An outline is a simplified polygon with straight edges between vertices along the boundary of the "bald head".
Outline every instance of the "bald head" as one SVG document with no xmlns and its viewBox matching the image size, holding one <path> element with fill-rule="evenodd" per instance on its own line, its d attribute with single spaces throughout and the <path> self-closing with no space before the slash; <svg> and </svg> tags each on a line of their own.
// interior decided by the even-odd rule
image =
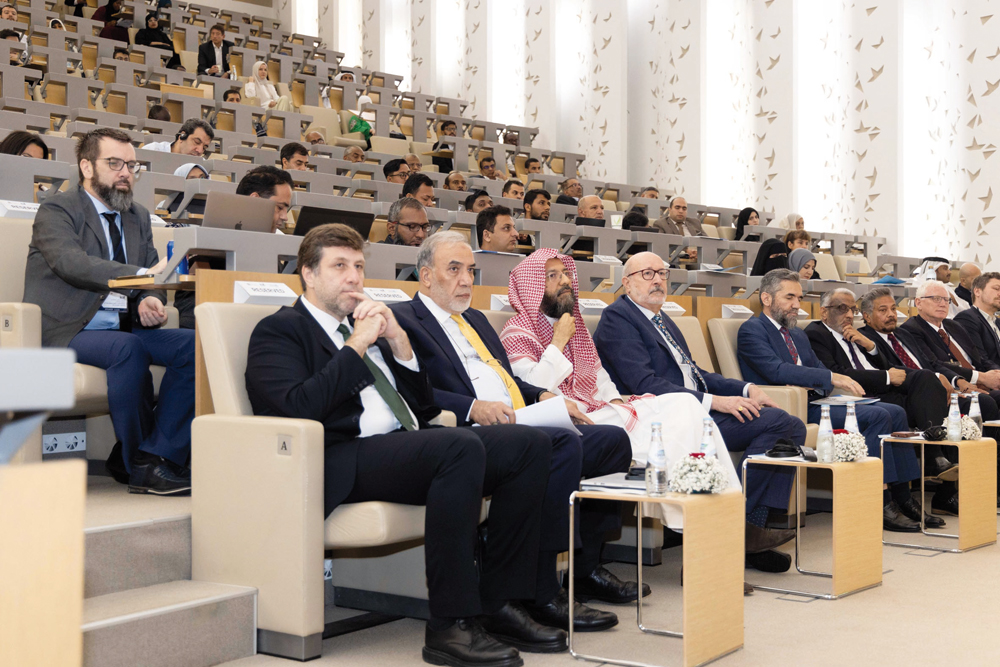
<svg viewBox="0 0 1000 667">
<path fill-rule="evenodd" d="M 976 265 L 972 263 L 966 263 L 961 266 L 959 273 L 959 283 L 964 287 L 971 290 L 971 287 L 974 280 L 982 274 L 981 269 Z"/>
<path fill-rule="evenodd" d="M 593 219 L 604 219 L 604 209 L 603 200 L 599 197 L 595 195 L 590 195 L 580 198 L 578 204 L 578 216 Z"/>
</svg>

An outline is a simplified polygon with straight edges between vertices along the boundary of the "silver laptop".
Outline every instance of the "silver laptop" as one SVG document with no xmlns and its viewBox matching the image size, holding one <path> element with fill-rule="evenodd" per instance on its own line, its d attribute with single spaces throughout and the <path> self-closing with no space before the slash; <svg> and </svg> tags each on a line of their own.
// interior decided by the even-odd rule
<svg viewBox="0 0 1000 667">
<path fill-rule="evenodd" d="M 271 233 L 272 231 L 276 203 L 268 199 L 212 191 L 207 195 L 202 227 Z"/>
</svg>

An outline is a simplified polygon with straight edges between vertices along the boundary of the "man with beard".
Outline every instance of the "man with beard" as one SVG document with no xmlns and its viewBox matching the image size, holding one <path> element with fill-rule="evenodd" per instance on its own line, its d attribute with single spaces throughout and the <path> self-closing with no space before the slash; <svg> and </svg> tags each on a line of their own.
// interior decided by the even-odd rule
<svg viewBox="0 0 1000 667">
<path fill-rule="evenodd" d="M 760 286 L 762 313 L 745 321 L 739 329 L 737 351 L 743 378 L 759 384 L 801 386 L 809 389 L 808 422 L 820 423 L 821 407 L 812 403 L 815 398 L 828 395 L 835 387 L 855 396 L 864 396 L 864 390 L 854 379 L 826 368 L 813 351 L 806 333 L 795 327 L 802 293 L 799 275 L 787 269 L 775 269 L 765 274 Z M 887 447 L 883 456 L 883 478 L 887 487 L 884 492 L 883 529 L 899 532 L 920 532 L 920 525 L 903 514 L 897 502 L 909 497 L 908 483 L 920 475 L 916 456 L 912 449 Z M 855 406 L 858 426 L 865 439 L 869 456 L 879 457 L 880 453 L 880 434 L 908 430 L 906 410 L 888 403 Z M 830 411 L 833 429 L 843 428 L 847 409 L 842 406 L 831 406 Z"/>
<path fill-rule="evenodd" d="M 513 253 L 517 250 L 518 235 L 510 209 L 501 205 L 488 207 L 482 210 L 477 214 L 476 223 L 476 228 L 479 246 L 481 250 Z"/>
<path fill-rule="evenodd" d="M 524 196 L 524 219 L 549 220 L 551 205 L 551 195 L 545 189 L 536 188 L 527 191 Z"/>
<path fill-rule="evenodd" d="M 164 330 L 166 296 L 162 291 L 128 290 L 109 292 L 108 281 L 121 276 L 159 273 L 166 266 L 154 247 L 148 210 L 133 201 L 133 185 L 139 167 L 129 135 L 117 129 L 100 128 L 83 135 L 77 146 L 79 187 L 47 198 L 36 213 L 25 273 L 24 302 L 37 304 L 42 310 L 42 344 L 48 347 L 71 347 L 76 353 L 78 362 L 106 369 L 109 409 L 118 441 L 108 467 L 118 481 L 129 484 L 129 492 L 165 495 L 190 494 L 190 425 L 194 415 L 194 330 L 184 329 Z M 166 366 L 155 414 L 150 364 Z"/>
<path fill-rule="evenodd" d="M 976 276 L 970 284 L 972 308 L 965 310 L 955 316 L 954 320 L 965 328 L 976 347 L 980 357 L 994 368 L 1000 368 L 1000 330 L 996 321 L 997 313 L 1000 308 L 1000 273 L 988 272 Z"/>
<path fill-rule="evenodd" d="M 403 197 L 392 203 L 388 213 L 387 228 L 388 236 L 379 243 L 394 245 L 419 246 L 430 233 L 430 225 L 423 205 L 416 199 L 412 197 Z"/>
</svg>

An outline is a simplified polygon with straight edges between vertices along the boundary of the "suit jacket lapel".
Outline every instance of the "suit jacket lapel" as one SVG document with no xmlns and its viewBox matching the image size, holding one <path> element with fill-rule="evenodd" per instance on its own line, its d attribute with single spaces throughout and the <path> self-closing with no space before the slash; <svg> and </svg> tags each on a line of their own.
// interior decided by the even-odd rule
<svg viewBox="0 0 1000 667">
<path fill-rule="evenodd" d="M 933 327 L 921 317 L 917 316 L 914 319 L 916 320 L 917 324 L 925 333 L 925 337 L 928 337 L 935 346 L 941 351 L 945 352 L 947 358 L 951 358 L 951 352 L 948 346 L 943 341 L 935 328 Z"/>
<path fill-rule="evenodd" d="M 107 260 L 111 258 L 110 250 L 108 246 L 103 224 L 95 207 L 88 194 L 81 185 L 78 192 L 80 201 L 80 205 L 85 212 L 85 221 L 97 238 L 101 251 L 101 258 Z"/>
<path fill-rule="evenodd" d="M 764 314 L 758 315 L 768 335 L 772 342 L 772 347 L 778 351 L 783 360 L 789 363 L 795 363 L 789 350 L 784 338 L 779 331 Z M 802 354 L 799 350 L 799 345 L 795 342 L 790 329 L 789 334 L 795 347 L 801 362 Z"/>
<path fill-rule="evenodd" d="M 130 210 L 121 213 L 121 217 L 122 229 L 126 253 L 126 259 L 129 263 L 137 266 L 144 267 L 146 258 L 140 254 L 140 230 L 136 218 Z"/>
<path fill-rule="evenodd" d="M 625 296 L 622 296 L 621 299 L 625 300 L 628 307 L 629 316 L 634 322 L 638 322 L 639 328 L 645 328 L 653 333 L 654 340 L 667 352 L 667 360 L 671 363 L 675 363 L 675 359 L 669 345 L 668 344 L 655 324 L 641 311 L 637 305 Z"/>
<path fill-rule="evenodd" d="M 975 314 L 982 321 L 989 332 L 994 344 L 994 349 L 1000 351 L 1000 340 L 990 321 L 983 314 L 978 308 L 974 308 Z"/>
<path fill-rule="evenodd" d="M 412 301 L 415 314 L 431 338 L 451 364 L 457 376 L 463 381 L 471 396 L 475 396 L 475 390 L 464 364 L 459 358 L 449 336 L 430 311 L 416 294 Z"/>
<path fill-rule="evenodd" d="M 312 332 L 312 337 L 316 340 L 318 340 L 320 344 L 331 356 L 335 356 L 339 350 L 325 330 L 316 320 L 305 306 L 301 302 L 304 297 L 299 297 L 293 306 L 295 310 L 305 317 Z"/>
</svg>

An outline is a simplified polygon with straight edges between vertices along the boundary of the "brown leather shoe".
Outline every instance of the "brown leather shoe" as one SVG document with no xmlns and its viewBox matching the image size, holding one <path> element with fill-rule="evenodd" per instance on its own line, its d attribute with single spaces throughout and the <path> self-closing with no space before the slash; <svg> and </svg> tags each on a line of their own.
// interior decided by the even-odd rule
<svg viewBox="0 0 1000 667">
<path fill-rule="evenodd" d="M 760 553 L 774 549 L 781 545 L 786 543 L 795 538 L 795 530 L 791 529 L 764 529 L 747 522 L 745 530 L 745 552 L 749 554 Z"/>
</svg>

